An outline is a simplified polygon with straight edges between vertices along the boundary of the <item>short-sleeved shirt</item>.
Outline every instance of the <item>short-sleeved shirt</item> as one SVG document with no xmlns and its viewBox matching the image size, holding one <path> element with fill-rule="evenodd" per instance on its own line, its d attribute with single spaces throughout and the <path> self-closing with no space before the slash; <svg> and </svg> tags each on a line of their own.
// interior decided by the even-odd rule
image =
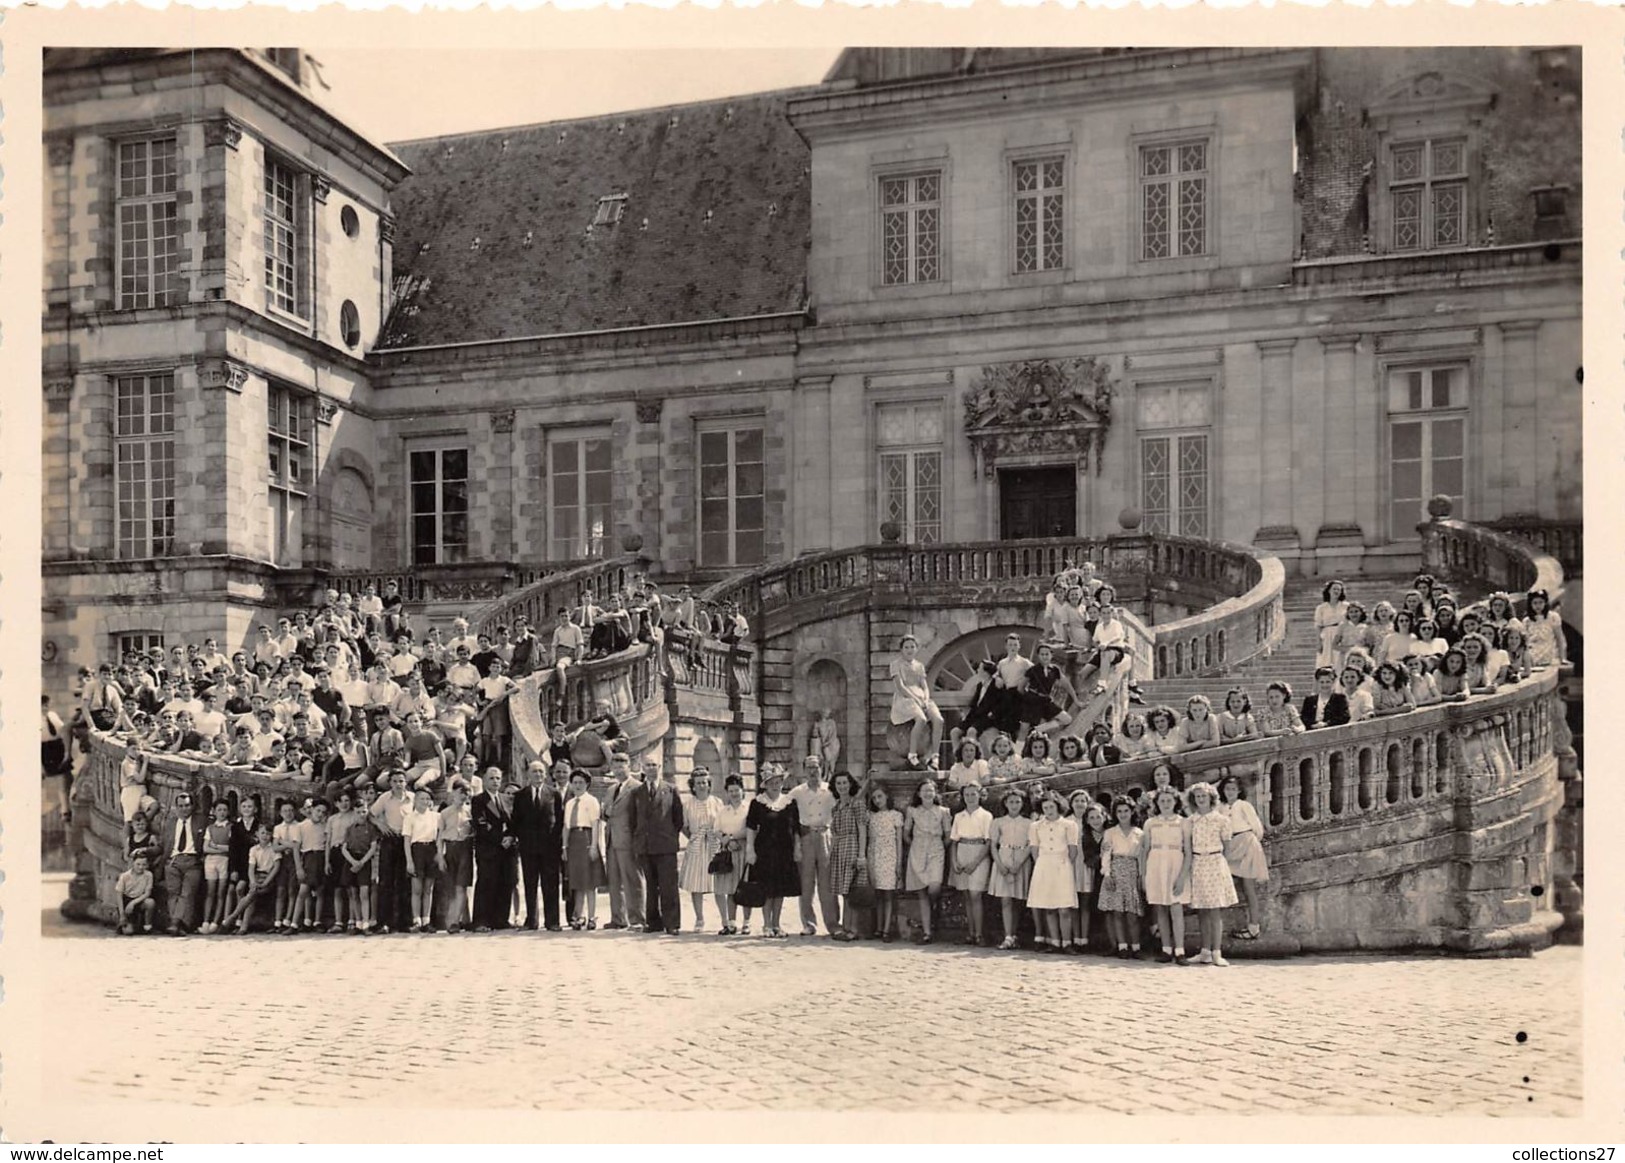
<svg viewBox="0 0 1625 1163">
<path fill-rule="evenodd" d="M 441 817 L 439 812 L 431 809 L 427 811 L 412 811 L 406 815 L 402 834 L 412 843 L 432 843 L 439 838 Z"/>
<path fill-rule="evenodd" d="M 305 819 L 298 824 L 298 847 L 301 852 L 324 851 L 328 845 L 328 829 L 325 821 L 319 823 L 313 819 Z"/>
<path fill-rule="evenodd" d="M 991 813 L 986 809 L 979 806 L 974 811 L 963 810 L 954 816 L 950 833 L 950 840 L 990 839 L 993 820 Z"/>
<path fill-rule="evenodd" d="M 555 651 L 563 649 L 579 654 L 583 648 L 584 638 L 581 628 L 573 623 L 566 623 L 555 628 L 552 641 Z"/>
<path fill-rule="evenodd" d="M 409 795 L 398 798 L 391 793 L 379 797 L 370 811 L 374 820 L 381 822 L 381 830 L 387 833 L 397 835 L 403 833 L 405 817 L 413 813 L 412 799 Z"/>
<path fill-rule="evenodd" d="M 589 793 L 571 798 L 565 806 L 565 828 L 589 828 L 595 825 L 601 817 L 601 806 L 597 798 Z"/>
<path fill-rule="evenodd" d="M 816 791 L 804 784 L 797 787 L 788 794 L 797 806 L 800 825 L 809 828 L 823 828 L 830 825 L 835 804 L 835 796 L 826 783 L 821 782 Z"/>
<path fill-rule="evenodd" d="M 139 899 L 151 896 L 154 882 L 153 874 L 150 868 L 138 874 L 133 868 L 120 874 L 116 887 L 120 895 L 127 899 Z"/>
<path fill-rule="evenodd" d="M 457 806 L 449 805 L 440 811 L 440 837 L 449 842 L 457 842 L 470 839 L 472 835 L 472 807 L 466 802 Z"/>
<path fill-rule="evenodd" d="M 370 817 L 363 813 L 357 813 L 356 818 L 349 822 L 344 834 L 344 847 L 352 857 L 364 857 L 378 839 L 380 832 Z"/>
<path fill-rule="evenodd" d="M 248 863 L 251 873 L 267 874 L 275 870 L 280 860 L 281 855 L 274 845 L 255 844 L 250 850 L 248 856 Z"/>
</svg>

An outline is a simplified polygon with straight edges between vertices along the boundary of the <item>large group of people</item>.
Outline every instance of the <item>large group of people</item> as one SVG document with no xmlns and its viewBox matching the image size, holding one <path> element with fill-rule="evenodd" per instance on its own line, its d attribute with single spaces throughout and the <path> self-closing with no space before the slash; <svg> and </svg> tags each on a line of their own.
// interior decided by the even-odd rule
<svg viewBox="0 0 1625 1163">
<path fill-rule="evenodd" d="M 825 931 L 837 941 L 898 939 L 901 897 L 915 900 L 916 940 L 932 943 L 943 888 L 963 893 L 968 944 L 990 945 L 988 897 L 998 901 L 999 949 L 1016 949 L 1028 913 L 1034 950 L 1140 956 L 1142 916 L 1153 914 L 1164 962 L 1184 964 L 1183 910 L 1196 910 L 1202 935 L 1198 963 L 1223 965 L 1222 910 L 1243 905 L 1242 941 L 1259 937 L 1259 889 L 1268 879 L 1263 823 L 1235 776 L 1184 788 L 1177 758 L 1224 744 L 1302 732 L 1488 693 L 1565 659 L 1561 622 L 1542 591 L 1465 606 L 1425 574 L 1394 603 L 1380 601 L 1370 615 L 1333 580 L 1314 616 L 1319 645 L 1314 690 L 1297 706 L 1287 682 L 1269 682 L 1260 707 L 1237 685 L 1216 710 L 1205 696 L 1080 723 L 1076 717 L 1130 652 L 1111 591 L 1087 564 L 1056 579 L 1032 660 L 1017 633 L 972 676 L 966 714 L 949 735 L 950 765 L 937 758 L 945 729 L 912 635 L 903 637 L 892 671 L 891 721 L 910 730 L 908 765 L 923 776 L 901 800 L 885 784 L 835 769 L 839 733 L 814 727 L 802 778 L 764 762 L 752 795 L 741 776 L 694 768 L 684 795 L 655 761 L 636 764 L 609 709 L 580 724 L 554 723 L 551 749 L 512 780 L 505 702 L 525 674 L 552 671 L 644 641 L 661 644 L 672 627 L 733 642 L 749 633 L 737 610 L 698 613 L 687 591 L 670 600 L 644 584 L 598 605 L 562 609 L 548 645 L 524 623 L 472 636 L 460 618 L 447 642 L 434 629 L 416 640 L 396 594 L 330 595 L 322 608 L 259 627 L 254 647 L 224 657 L 213 639 L 102 664 L 87 680 L 71 728 L 47 708 L 41 747 L 60 764 L 67 736 L 80 727 L 124 736 L 118 784 L 129 865 L 118 882 L 122 931 L 330 933 L 598 929 L 600 890 L 609 896 L 606 928 L 678 934 L 686 893 L 694 929 L 706 928 L 709 897 L 720 936 L 760 935 L 786 937 L 785 899 L 798 898 L 801 935 Z M 151 754 L 161 752 L 249 770 L 284 789 L 201 805 L 182 794 L 166 816 L 147 789 Z M 1048 791 L 1045 776 L 1155 758 L 1148 784 L 1119 794 Z"/>
</svg>

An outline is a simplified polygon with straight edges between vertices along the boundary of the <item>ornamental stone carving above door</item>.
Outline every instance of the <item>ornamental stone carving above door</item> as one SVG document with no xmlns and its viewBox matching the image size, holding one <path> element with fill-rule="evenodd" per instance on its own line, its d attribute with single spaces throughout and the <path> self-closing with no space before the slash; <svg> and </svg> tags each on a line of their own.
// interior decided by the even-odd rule
<svg viewBox="0 0 1625 1163">
<path fill-rule="evenodd" d="M 995 471 L 1001 461 L 1031 464 L 1063 458 L 1074 461 L 1080 471 L 1100 472 L 1100 458 L 1111 417 L 1111 402 L 1116 386 L 1108 364 L 1093 357 L 1038 359 L 985 365 L 980 378 L 964 395 L 964 425 L 974 451 L 978 476 Z"/>
</svg>

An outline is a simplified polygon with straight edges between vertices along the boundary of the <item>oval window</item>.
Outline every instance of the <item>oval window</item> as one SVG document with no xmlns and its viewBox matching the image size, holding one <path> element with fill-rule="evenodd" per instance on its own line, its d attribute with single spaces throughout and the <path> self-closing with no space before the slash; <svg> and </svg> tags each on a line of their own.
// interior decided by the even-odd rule
<svg viewBox="0 0 1625 1163">
<path fill-rule="evenodd" d="M 348 237 L 353 238 L 358 236 L 360 229 L 359 217 L 353 206 L 345 205 L 341 211 L 341 225 L 344 232 Z"/>
<path fill-rule="evenodd" d="M 360 340 L 360 322 L 358 309 L 353 301 L 346 300 L 341 304 L 340 317 L 340 325 L 343 341 L 346 346 L 353 348 L 357 346 Z"/>
</svg>

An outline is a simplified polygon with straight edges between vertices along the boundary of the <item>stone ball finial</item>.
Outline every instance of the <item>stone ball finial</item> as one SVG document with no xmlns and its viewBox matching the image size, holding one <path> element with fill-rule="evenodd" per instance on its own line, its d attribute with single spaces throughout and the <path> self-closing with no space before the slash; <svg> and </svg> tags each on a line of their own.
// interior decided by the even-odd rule
<svg viewBox="0 0 1625 1163">
<path fill-rule="evenodd" d="M 1432 520 L 1441 520 L 1449 518 L 1453 512 L 1454 502 L 1450 497 L 1444 494 L 1437 494 L 1430 498 L 1427 504 L 1427 510 Z"/>
<path fill-rule="evenodd" d="M 1140 528 L 1143 523 L 1144 517 L 1140 509 L 1133 506 L 1127 506 L 1118 514 L 1118 522 L 1123 531 L 1132 533 Z"/>
<path fill-rule="evenodd" d="M 642 534 L 635 531 L 630 531 L 623 534 L 621 538 L 621 544 L 624 552 L 631 554 L 639 552 L 643 548 L 644 540 Z"/>
<path fill-rule="evenodd" d="M 902 533 L 901 525 L 895 521 L 888 520 L 882 523 L 879 530 L 882 541 L 888 544 L 895 544 L 901 541 Z"/>
</svg>

